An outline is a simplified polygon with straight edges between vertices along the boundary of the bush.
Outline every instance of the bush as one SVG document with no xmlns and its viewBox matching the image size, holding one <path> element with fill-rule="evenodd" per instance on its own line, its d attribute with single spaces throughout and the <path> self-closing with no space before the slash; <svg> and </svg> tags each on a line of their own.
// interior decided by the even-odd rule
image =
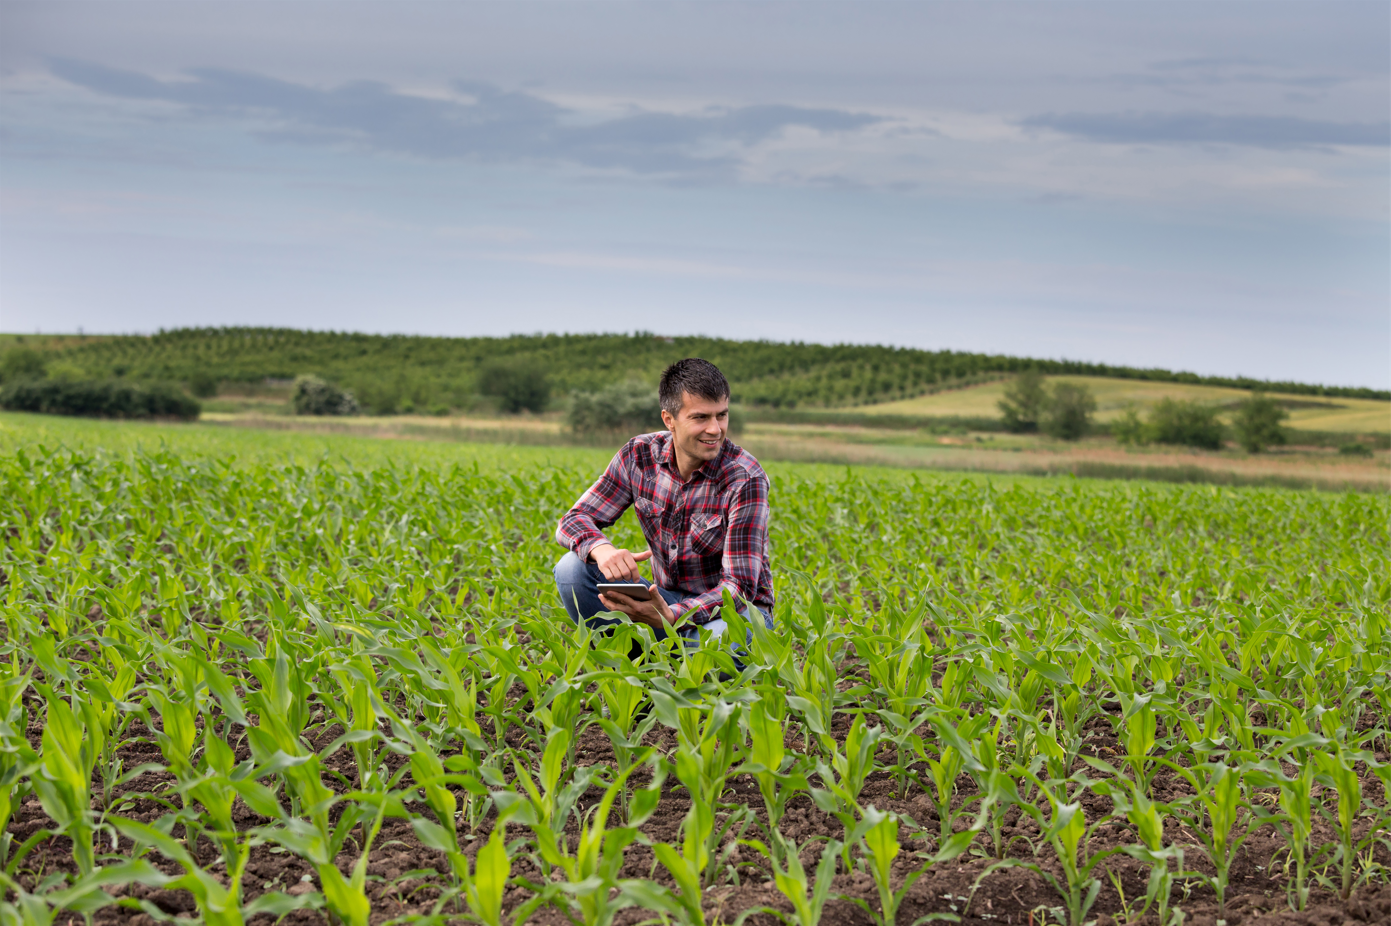
<svg viewBox="0 0 1391 926">
<path fill-rule="evenodd" d="M 528 410 L 534 412 L 544 411 L 550 399 L 550 389 L 546 369 L 536 361 L 519 358 L 506 358 L 485 363 L 479 370 L 478 385 L 481 394 L 498 398 L 501 410 L 512 413 Z"/>
<path fill-rule="evenodd" d="M 46 379 L 68 382 L 75 382 L 90 381 L 97 379 L 90 372 L 70 361 L 61 358 L 47 365 L 45 373 Z"/>
<path fill-rule="evenodd" d="M 578 392 L 573 394 L 567 414 L 567 423 L 575 434 L 585 436 L 627 436 L 664 429 L 658 392 L 653 388 L 638 382 L 626 382 L 588 393 Z"/>
<path fill-rule="evenodd" d="M 173 385 L 161 383 L 143 385 L 117 381 L 92 381 L 31 380 L 9 384 L 0 390 L 0 407 L 8 410 L 89 417 L 134 418 L 168 417 L 189 420 L 196 419 L 202 410 L 200 404 Z"/>
<path fill-rule="evenodd" d="M 1003 397 L 998 403 L 1007 430 L 1018 433 L 1027 433 L 1037 431 L 1047 397 L 1044 388 L 1042 374 L 1035 370 L 1028 370 L 1018 375 L 1006 388 Z"/>
<path fill-rule="evenodd" d="M 1056 383 L 1049 393 L 1044 406 L 1041 423 L 1044 431 L 1054 438 L 1071 441 L 1079 440 L 1089 432 L 1092 417 L 1097 405 L 1095 398 L 1086 386 L 1067 383 Z"/>
<path fill-rule="evenodd" d="M 41 379 L 46 375 L 46 361 L 39 352 L 26 347 L 15 347 L 5 352 L 0 358 L 0 384 L 13 383 Z"/>
<path fill-rule="evenodd" d="M 1166 398 L 1160 401 L 1151 411 L 1145 429 L 1148 442 L 1196 447 L 1207 449 L 1219 449 L 1222 445 L 1224 428 L 1218 417 L 1218 408 L 1195 401 L 1180 401 Z"/>
<path fill-rule="evenodd" d="M 219 380 L 215 375 L 207 371 L 197 371 L 191 375 L 188 384 L 190 393 L 199 398 L 210 398 L 216 396 L 219 388 Z"/>
<path fill-rule="evenodd" d="M 1359 442 L 1351 442 L 1339 446 L 1339 453 L 1343 455 L 1353 456 L 1370 457 L 1374 454 L 1371 447 Z"/>
<path fill-rule="evenodd" d="M 1118 443 L 1130 445 L 1141 445 L 1150 442 L 1146 425 L 1141 419 L 1133 403 L 1126 408 L 1120 417 L 1110 424 L 1110 431 Z"/>
<path fill-rule="evenodd" d="M 292 402 L 295 413 L 301 415 L 352 415 L 358 412 L 359 406 L 352 393 L 339 388 L 317 376 L 306 374 L 295 378 L 292 396 Z"/>
<path fill-rule="evenodd" d="M 1250 453 L 1258 453 L 1270 446 L 1285 445 L 1289 438 L 1281 424 L 1288 416 L 1288 411 L 1276 401 L 1257 391 L 1246 401 L 1239 403 L 1232 420 L 1233 429 L 1239 444 Z"/>
</svg>

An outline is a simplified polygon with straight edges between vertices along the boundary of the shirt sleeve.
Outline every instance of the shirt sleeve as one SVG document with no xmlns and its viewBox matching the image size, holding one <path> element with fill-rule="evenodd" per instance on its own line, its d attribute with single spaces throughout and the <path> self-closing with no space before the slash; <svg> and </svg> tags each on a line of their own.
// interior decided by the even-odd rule
<svg viewBox="0 0 1391 926">
<path fill-rule="evenodd" d="M 601 477 L 590 487 L 560 520 L 556 533 L 556 542 L 573 552 L 583 560 L 587 560 L 593 547 L 609 541 L 602 529 L 612 525 L 632 503 L 633 497 L 628 456 L 633 452 L 630 442 L 616 454 Z"/>
<path fill-rule="evenodd" d="M 741 607 L 757 598 L 758 584 L 767 543 L 769 518 L 768 483 L 765 475 L 745 479 L 732 494 L 727 510 L 727 521 L 720 583 L 703 594 L 676 603 L 671 606 L 673 615 L 696 624 L 704 624 L 718 617 L 723 601 L 723 589 L 728 588 L 735 603 Z"/>
</svg>

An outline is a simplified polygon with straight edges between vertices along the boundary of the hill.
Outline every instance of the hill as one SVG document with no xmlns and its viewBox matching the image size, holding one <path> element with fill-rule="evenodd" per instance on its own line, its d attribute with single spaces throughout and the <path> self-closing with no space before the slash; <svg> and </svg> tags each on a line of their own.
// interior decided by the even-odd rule
<svg viewBox="0 0 1391 926">
<path fill-rule="evenodd" d="M 1125 379 L 1111 377 L 1049 376 L 1048 382 L 1067 382 L 1086 386 L 1097 400 L 1096 421 L 1105 424 L 1117 419 L 1131 406 L 1143 412 L 1163 399 L 1196 401 L 1230 410 L 1250 395 L 1247 390 L 1216 385 Z M 1272 397 L 1289 411 L 1288 426 L 1302 430 L 1350 433 L 1391 433 L 1391 405 L 1382 400 L 1327 395 L 1319 396 L 1271 391 Z M 995 417 L 1008 380 L 999 381 L 902 400 L 863 406 L 857 411 L 871 421 L 878 417 L 957 418 Z"/>
<path fill-rule="evenodd" d="M 871 345 L 827 345 L 634 334 L 519 335 L 503 338 L 455 338 L 306 331 L 284 328 L 189 328 L 142 336 L 3 336 L 0 351 L 25 346 L 39 351 L 66 376 L 190 382 L 211 378 L 225 389 L 288 380 L 301 373 L 315 373 L 354 391 L 366 409 L 379 415 L 409 409 L 476 407 L 479 369 L 486 362 L 522 360 L 544 371 L 556 395 L 633 378 L 654 383 L 662 367 L 683 356 L 702 356 L 721 366 L 734 385 L 736 402 L 774 408 L 848 408 L 919 399 L 945 389 L 988 383 L 1030 367 L 1051 375 L 1091 376 L 1145 383 L 1170 383 L 1248 391 L 1257 387 L 1287 395 L 1389 400 L 1391 391 L 1211 376 L 1165 370 L 954 351 L 934 351 Z"/>
</svg>

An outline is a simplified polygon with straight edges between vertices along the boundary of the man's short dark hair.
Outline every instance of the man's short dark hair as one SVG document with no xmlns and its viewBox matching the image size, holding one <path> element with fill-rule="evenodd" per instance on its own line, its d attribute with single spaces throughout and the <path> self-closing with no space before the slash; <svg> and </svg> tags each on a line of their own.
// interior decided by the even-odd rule
<svg viewBox="0 0 1391 926">
<path fill-rule="evenodd" d="M 666 368 L 660 377 L 659 392 L 661 408 L 675 417 L 682 409 L 685 394 L 711 401 L 718 401 L 730 397 L 730 387 L 725 377 L 714 364 L 700 358 L 687 358 L 678 361 Z"/>
</svg>

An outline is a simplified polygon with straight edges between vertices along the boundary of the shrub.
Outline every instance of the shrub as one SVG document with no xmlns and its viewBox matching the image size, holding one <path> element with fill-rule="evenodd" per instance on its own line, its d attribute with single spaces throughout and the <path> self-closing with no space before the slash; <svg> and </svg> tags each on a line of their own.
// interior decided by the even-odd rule
<svg viewBox="0 0 1391 926">
<path fill-rule="evenodd" d="M 538 362 L 523 358 L 506 358 L 485 363 L 479 368 L 478 385 L 481 394 L 498 398 L 501 410 L 512 413 L 528 410 L 534 412 L 544 411 L 550 398 L 550 386 L 545 368 Z"/>
<path fill-rule="evenodd" d="M 1096 409 L 1097 402 L 1087 386 L 1067 383 L 1056 383 L 1049 393 L 1044 407 L 1041 423 L 1044 431 L 1051 436 L 1063 440 L 1075 441 L 1086 435 L 1090 428 L 1092 416 Z"/>
<path fill-rule="evenodd" d="M 171 384 L 157 383 L 144 385 L 117 381 L 97 381 L 30 380 L 9 384 L 0 390 L 0 407 L 8 410 L 90 417 L 133 418 L 169 417 L 187 420 L 196 419 L 201 411 L 201 405 Z"/>
<path fill-rule="evenodd" d="M 1120 417 L 1111 423 L 1110 430 L 1118 443 L 1130 445 L 1142 445 L 1149 442 L 1148 432 L 1145 424 L 1141 419 L 1133 404 L 1126 408 Z"/>
<path fill-rule="evenodd" d="M 1345 443 L 1339 447 L 1339 453 L 1343 455 L 1354 456 L 1370 457 L 1374 454 L 1372 448 L 1362 443 L 1353 441 L 1355 442 Z"/>
<path fill-rule="evenodd" d="M 585 436 L 615 436 L 649 432 L 664 429 L 659 398 L 656 389 L 638 382 L 625 382 L 596 391 L 573 393 L 567 415 L 567 423 L 574 433 Z"/>
<path fill-rule="evenodd" d="M 210 398 L 216 396 L 219 388 L 219 379 L 209 371 L 195 371 L 188 380 L 189 391 L 198 398 Z"/>
<path fill-rule="evenodd" d="M 56 380 L 70 382 L 91 381 L 98 378 L 85 369 L 70 361 L 60 358 L 47 365 L 45 379 Z"/>
<path fill-rule="evenodd" d="M 0 384 L 42 379 L 46 373 L 46 363 L 44 357 L 37 351 L 24 347 L 15 347 L 5 352 L 0 358 Z"/>
<path fill-rule="evenodd" d="M 1017 376 L 1005 389 L 1004 396 L 998 403 L 1007 430 L 1018 433 L 1037 432 L 1047 396 L 1044 389 L 1042 374 L 1035 370 L 1027 370 Z"/>
<path fill-rule="evenodd" d="M 1218 408 L 1195 401 L 1183 401 L 1166 398 L 1157 403 L 1151 411 L 1145 428 L 1149 441 L 1165 444 L 1189 446 L 1208 449 L 1220 449 L 1223 439 L 1223 426 L 1218 417 Z"/>
<path fill-rule="evenodd" d="M 301 415 L 353 415 L 359 411 L 358 403 L 351 392 L 345 391 L 315 375 L 305 374 L 296 378 L 294 382 L 292 401 L 295 413 Z"/>
<path fill-rule="evenodd" d="M 1258 453 L 1270 446 L 1285 445 L 1289 440 L 1282 423 L 1288 416 L 1288 411 L 1275 400 L 1257 391 L 1250 399 L 1239 403 L 1231 422 L 1238 442 L 1249 453 Z"/>
</svg>

